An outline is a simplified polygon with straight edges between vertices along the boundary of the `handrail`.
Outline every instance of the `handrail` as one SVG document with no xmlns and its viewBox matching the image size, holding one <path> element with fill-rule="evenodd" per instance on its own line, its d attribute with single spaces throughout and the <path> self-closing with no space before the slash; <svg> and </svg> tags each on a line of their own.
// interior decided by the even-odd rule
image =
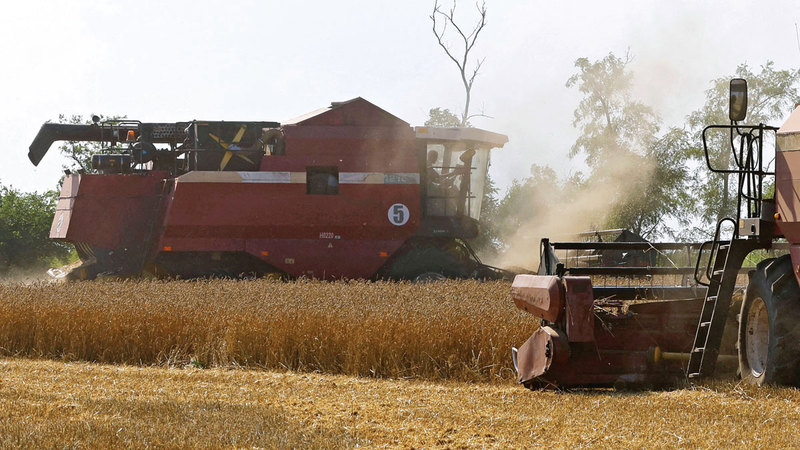
<svg viewBox="0 0 800 450">
<path fill-rule="evenodd" d="M 704 149 L 706 163 L 709 170 L 716 173 L 729 173 L 733 174 L 746 173 L 754 173 L 762 175 L 774 175 L 774 172 L 766 171 L 761 168 L 757 171 L 749 170 L 742 165 L 742 158 L 737 158 L 735 148 L 732 148 L 732 153 L 738 169 L 725 169 L 715 168 L 711 163 L 708 150 L 706 132 L 712 129 L 730 129 L 732 134 L 734 129 L 741 134 L 743 145 L 746 138 L 751 140 L 747 144 L 752 144 L 753 140 L 757 139 L 759 143 L 759 150 L 761 150 L 760 144 L 763 139 L 763 131 L 769 131 L 776 132 L 779 128 L 760 124 L 758 125 L 739 126 L 737 125 L 710 125 L 705 127 L 702 132 L 702 138 Z M 751 130 L 749 133 L 742 133 L 737 130 L 746 128 Z M 753 134 L 752 130 L 759 130 L 757 134 Z M 740 152 L 743 150 L 740 145 Z M 762 160 L 759 156 L 759 162 Z"/>
<path fill-rule="evenodd" d="M 699 269 L 704 248 L 705 248 L 707 244 L 713 244 L 713 241 L 705 241 L 701 246 L 698 252 L 696 264 L 694 270 L 694 279 L 697 284 L 708 287 L 710 283 L 707 283 L 701 280 L 701 278 L 698 274 Z"/>
<path fill-rule="evenodd" d="M 712 241 L 707 241 L 702 244 L 698 253 L 695 268 L 694 278 L 697 283 L 705 286 L 709 286 L 712 277 L 713 265 L 719 252 L 719 247 L 724 244 L 729 244 L 733 240 L 738 239 L 738 225 L 737 221 L 729 217 L 724 217 L 718 221 L 715 231 L 714 238 Z M 702 282 L 698 275 L 698 271 L 702 257 L 703 249 L 709 244 L 711 244 L 711 253 L 707 261 L 705 273 L 706 277 L 709 281 L 709 283 Z M 730 240 L 720 241 L 721 225 L 727 221 L 731 222 L 733 225 L 733 233 Z"/>
<path fill-rule="evenodd" d="M 651 249 L 662 250 L 681 250 L 687 248 L 698 248 L 703 244 L 699 243 L 678 243 L 662 242 L 658 243 L 644 242 L 550 242 L 553 248 L 559 250 L 576 250 L 585 249 L 608 250 L 647 250 Z"/>
</svg>

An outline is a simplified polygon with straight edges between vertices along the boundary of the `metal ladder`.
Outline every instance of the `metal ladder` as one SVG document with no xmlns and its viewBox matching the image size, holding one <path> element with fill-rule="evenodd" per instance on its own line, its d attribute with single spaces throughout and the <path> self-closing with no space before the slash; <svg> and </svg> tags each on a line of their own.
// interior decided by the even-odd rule
<svg viewBox="0 0 800 450">
<path fill-rule="evenodd" d="M 714 372 L 736 282 L 745 257 L 753 250 L 762 246 L 758 240 L 740 239 L 735 229 L 731 241 L 719 241 L 720 227 L 726 221 L 734 222 L 734 228 L 738 225 L 733 218 L 724 218 L 718 222 L 714 240 L 704 243 L 698 255 L 695 278 L 698 283 L 707 286 L 706 296 L 704 301 L 687 367 L 687 376 L 691 379 L 712 375 Z M 706 276 L 708 283 L 703 282 L 698 274 L 703 248 L 711 244 L 711 252 L 706 269 Z"/>
<path fill-rule="evenodd" d="M 713 241 L 706 242 L 700 248 L 695 269 L 695 282 L 708 287 L 687 367 L 687 375 L 690 379 L 713 375 L 717 360 L 737 278 L 745 257 L 753 250 L 760 248 L 769 248 L 772 237 L 772 229 L 765 229 L 762 235 L 743 238 L 739 236 L 739 223 L 744 212 L 746 218 L 758 218 L 762 216 L 763 180 L 764 176 L 775 176 L 774 172 L 765 170 L 763 158 L 763 138 L 765 133 L 775 133 L 777 128 L 764 125 L 740 125 L 732 121 L 731 125 L 711 125 L 704 128 L 702 135 L 706 164 L 711 172 L 737 176 L 737 191 L 736 218 L 723 218 L 718 221 Z M 714 167 L 709 155 L 707 133 L 714 129 L 727 130 L 730 134 L 730 148 L 735 167 Z M 704 248 L 711 244 L 711 252 L 705 271 L 707 283 L 702 281 L 698 273 Z M 734 224 L 730 241 L 720 241 L 721 225 L 726 222 Z M 736 137 L 740 140 L 736 146 Z"/>
</svg>

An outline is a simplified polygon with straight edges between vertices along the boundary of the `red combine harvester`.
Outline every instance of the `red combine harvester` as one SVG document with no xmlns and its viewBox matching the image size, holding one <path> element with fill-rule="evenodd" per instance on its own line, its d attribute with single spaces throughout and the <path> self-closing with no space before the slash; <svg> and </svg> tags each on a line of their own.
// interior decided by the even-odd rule
<svg viewBox="0 0 800 450">
<path fill-rule="evenodd" d="M 712 172 L 727 174 L 738 181 L 737 215 L 718 221 L 713 240 L 700 244 L 629 242 L 552 242 L 542 239 L 540 267 L 538 275 L 516 275 L 511 292 L 516 306 L 540 318 L 540 326 L 520 348 L 511 350 L 519 382 L 529 388 L 615 387 L 651 387 L 676 385 L 687 377 L 692 380 L 718 374 L 724 366 L 748 383 L 800 385 L 800 176 L 800 107 L 796 108 L 782 128 L 743 124 L 747 106 L 747 85 L 744 79 L 731 80 L 730 125 L 710 125 L 702 131 L 707 165 Z M 626 253 L 643 252 L 669 262 L 669 267 L 624 265 L 596 266 L 569 263 L 586 260 L 585 256 L 568 257 L 570 251 L 580 255 L 598 255 L 605 251 Z M 731 167 L 713 166 L 707 142 L 709 135 L 721 132 L 729 135 Z M 775 172 L 769 171 L 762 147 L 775 139 Z M 608 279 L 649 279 L 651 284 L 604 285 Z M 756 250 L 755 259 L 761 259 L 754 268 L 742 268 L 745 258 Z M 765 197 L 771 176 L 775 177 L 774 199 Z M 683 280 L 682 284 L 652 284 L 654 279 Z M 748 280 L 743 294 L 738 282 L 746 272 Z M 788 250 L 789 254 L 775 257 L 775 250 Z M 682 256 L 687 263 L 679 267 L 675 262 Z"/>
<path fill-rule="evenodd" d="M 54 141 L 101 141 L 107 148 L 92 158 L 93 174 L 66 174 L 50 236 L 74 244 L 83 263 L 69 277 L 89 280 L 100 274 L 125 275 L 148 273 L 167 277 L 228 276 L 276 274 L 286 277 L 408 279 L 450 277 L 497 278 L 503 273 L 480 262 L 465 240 L 477 236 L 490 149 L 504 146 L 507 136 L 473 128 L 413 127 L 362 98 L 338 103 L 286 123 L 199 121 L 171 123 L 146 123 L 135 121 L 99 122 L 89 125 L 44 124 L 30 147 L 29 158 L 37 166 Z"/>
</svg>

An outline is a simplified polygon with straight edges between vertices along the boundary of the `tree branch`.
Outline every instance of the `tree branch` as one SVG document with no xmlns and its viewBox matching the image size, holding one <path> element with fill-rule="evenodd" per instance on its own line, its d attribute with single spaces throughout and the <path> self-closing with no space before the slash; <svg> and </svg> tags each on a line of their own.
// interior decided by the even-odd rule
<svg viewBox="0 0 800 450">
<path fill-rule="evenodd" d="M 443 42 L 443 38 L 446 32 L 448 21 L 449 20 L 445 20 L 442 30 L 441 35 L 437 30 L 436 15 L 439 14 L 448 19 L 448 15 L 444 13 L 440 10 L 440 6 L 437 0 L 435 3 L 433 12 L 430 17 L 432 21 L 432 25 L 433 32 L 436 38 L 438 43 L 443 49 L 448 57 L 462 70 L 462 67 L 458 60 L 452 55 L 447 45 Z"/>
<path fill-rule="evenodd" d="M 486 114 L 484 113 L 477 113 L 476 114 L 472 114 L 466 118 L 468 120 L 472 118 L 477 117 L 489 118 L 493 119 L 495 117 Z"/>
<path fill-rule="evenodd" d="M 471 98 L 471 90 L 475 79 L 486 58 L 478 61 L 468 77 L 467 68 L 469 60 L 469 55 L 486 23 L 486 15 L 487 11 L 485 3 L 476 5 L 480 18 L 468 35 L 460 28 L 455 19 L 456 1 L 454 0 L 452 7 L 446 12 L 442 11 L 440 1 L 436 0 L 430 18 L 432 22 L 432 29 L 439 45 L 445 53 L 457 66 L 465 91 L 465 102 L 462 114 L 462 126 L 465 126 L 470 117 L 469 110 Z M 459 60 L 449 47 L 444 40 L 448 25 L 452 26 L 463 42 L 464 48 L 463 56 Z M 443 24 L 440 32 L 437 22 L 437 17 L 443 18 Z"/>
</svg>

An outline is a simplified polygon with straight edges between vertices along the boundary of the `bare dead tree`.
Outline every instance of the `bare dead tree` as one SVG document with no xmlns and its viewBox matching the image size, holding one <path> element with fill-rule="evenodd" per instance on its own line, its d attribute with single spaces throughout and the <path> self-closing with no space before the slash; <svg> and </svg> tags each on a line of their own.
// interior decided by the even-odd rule
<svg viewBox="0 0 800 450">
<path fill-rule="evenodd" d="M 443 11 L 438 0 L 436 0 L 431 16 L 433 32 L 439 44 L 443 49 L 448 57 L 455 63 L 458 68 L 465 91 L 465 103 L 461 118 L 461 126 L 466 126 L 469 118 L 486 115 L 482 114 L 469 115 L 471 92 L 474 81 L 485 59 L 483 58 L 474 63 L 472 69 L 468 68 L 470 52 L 473 48 L 481 31 L 485 27 L 487 9 L 485 3 L 476 3 L 476 7 L 479 14 L 479 19 L 470 32 L 466 33 L 455 21 L 456 0 L 448 11 Z M 449 27 L 453 28 L 463 44 L 463 52 L 454 52 L 444 40 Z M 441 27 L 436 19 L 442 19 Z"/>
</svg>

